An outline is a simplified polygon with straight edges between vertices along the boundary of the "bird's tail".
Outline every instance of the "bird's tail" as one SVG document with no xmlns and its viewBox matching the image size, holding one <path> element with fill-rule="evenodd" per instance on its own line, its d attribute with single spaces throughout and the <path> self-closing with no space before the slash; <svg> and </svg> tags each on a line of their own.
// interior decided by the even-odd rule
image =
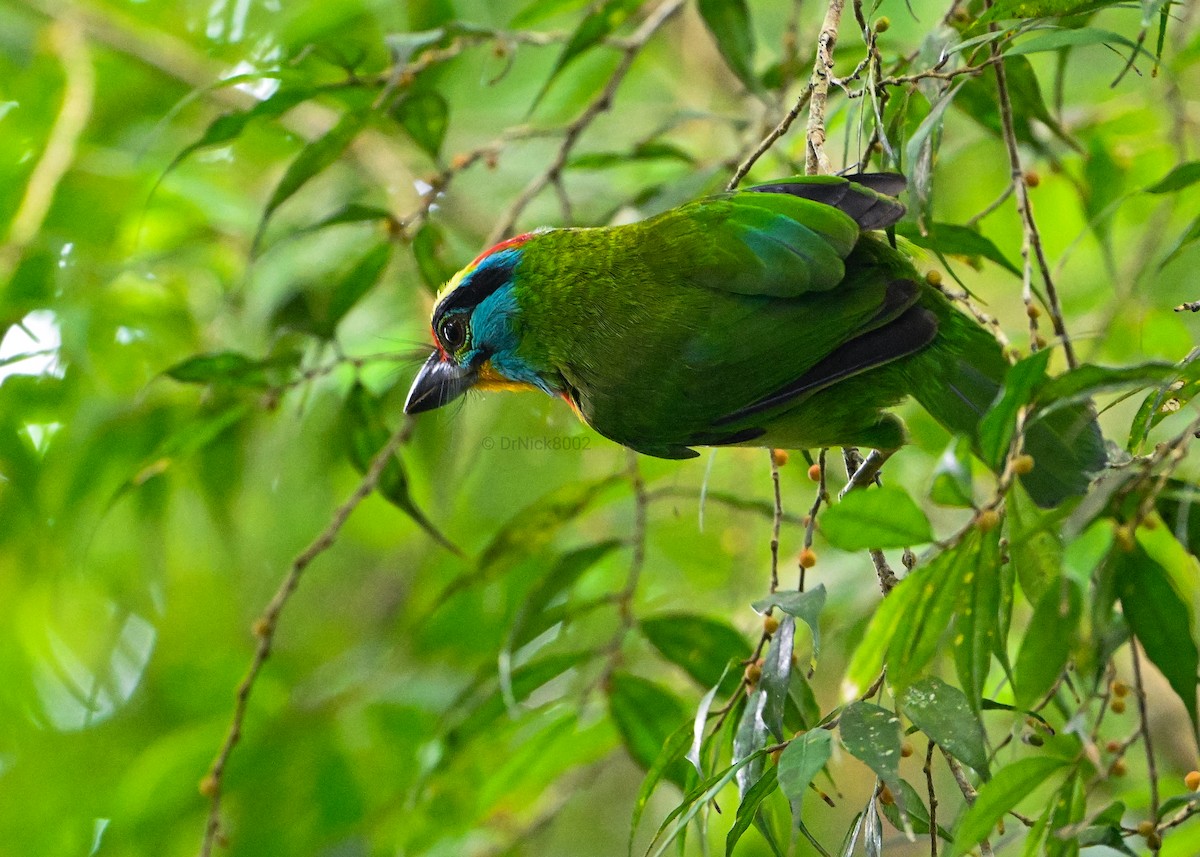
<svg viewBox="0 0 1200 857">
<path fill-rule="evenodd" d="M 979 422 L 998 397 L 1008 365 L 995 338 L 935 293 L 921 303 L 938 315 L 939 335 L 933 344 L 908 364 L 915 399 L 936 419 L 951 431 L 976 439 Z M 1023 485 L 1037 505 L 1048 508 L 1085 493 L 1095 473 L 1104 466 L 1108 457 L 1092 405 L 1086 402 L 1054 411 L 1028 424 L 1023 447 L 1034 459 L 1034 470 L 1020 477 Z"/>
</svg>

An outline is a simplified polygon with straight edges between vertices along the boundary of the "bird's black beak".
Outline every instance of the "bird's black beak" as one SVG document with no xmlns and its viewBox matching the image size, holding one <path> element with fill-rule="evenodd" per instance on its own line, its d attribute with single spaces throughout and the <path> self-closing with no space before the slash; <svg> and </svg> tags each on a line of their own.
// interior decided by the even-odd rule
<svg viewBox="0 0 1200 857">
<path fill-rule="evenodd" d="M 405 414 L 414 414 L 438 408 L 456 399 L 468 390 L 476 380 L 476 369 L 469 367 L 463 367 L 443 357 L 440 352 L 435 351 L 422 366 L 415 378 L 404 406 Z"/>
</svg>

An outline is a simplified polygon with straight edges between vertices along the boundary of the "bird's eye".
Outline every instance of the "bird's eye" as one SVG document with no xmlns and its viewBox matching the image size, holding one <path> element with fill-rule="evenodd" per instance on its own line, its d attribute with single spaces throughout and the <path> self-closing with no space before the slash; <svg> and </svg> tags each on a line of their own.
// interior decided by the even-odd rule
<svg viewBox="0 0 1200 857">
<path fill-rule="evenodd" d="M 448 351 L 455 352 L 464 344 L 466 337 L 466 327 L 463 321 L 457 318 L 449 318 L 441 325 L 441 337 L 444 344 Z"/>
</svg>

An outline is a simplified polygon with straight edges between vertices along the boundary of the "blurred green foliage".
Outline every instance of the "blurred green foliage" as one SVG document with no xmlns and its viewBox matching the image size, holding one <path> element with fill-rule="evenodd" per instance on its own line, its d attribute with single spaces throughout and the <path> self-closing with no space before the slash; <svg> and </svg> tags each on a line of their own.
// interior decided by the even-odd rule
<svg viewBox="0 0 1200 857">
<path fill-rule="evenodd" d="M 990 49 L 1003 54 L 1025 183 L 1077 349 L 1088 365 L 1044 383 L 1014 384 L 989 417 L 985 447 L 1002 463 L 1024 406 L 1097 397 L 1116 464 L 1079 504 L 1047 513 L 973 464 L 966 444 L 906 407 L 913 443 L 887 464 L 885 484 L 820 511 L 803 595 L 792 590 L 814 486 L 798 453 L 782 468 L 781 591 L 769 594 L 772 482 L 762 451 L 722 450 L 705 463 L 635 462 L 544 396 L 495 395 L 423 417 L 286 607 L 221 784 L 220 840 L 231 855 L 609 855 L 634 850 L 767 854 L 801 851 L 914 854 L 975 847 L 984 836 L 1005 853 L 1144 852 L 1160 834 L 1167 855 L 1200 851 L 1184 774 L 1196 767 L 1197 466 L 1185 457 L 1198 385 L 1197 316 L 1173 308 L 1200 299 L 1199 33 L 1193 4 L 1041 2 L 884 2 L 845 10 L 828 115 L 830 160 L 908 173 L 912 216 L 897 233 L 955 288 L 965 287 L 1021 352 L 1028 351 L 1021 224 L 1011 198 L 989 208 L 1011 182 Z M 210 806 L 199 786 L 220 746 L 255 643 L 253 623 L 295 558 L 324 530 L 402 418 L 399 405 L 424 351 L 432 293 L 501 227 L 636 219 L 721 187 L 805 89 L 824 7 L 757 0 L 699 0 L 635 43 L 664 0 L 229 2 L 0 0 L 0 852 L 17 856 L 196 854 Z M 803 169 L 804 114 L 752 169 L 763 180 Z M 881 548 L 899 570 L 904 546 L 923 553 L 882 603 L 867 548 Z M 1157 770 L 1148 771 L 1136 687 L 1143 686 Z M 969 809 L 946 759 L 979 794 Z M 1140 681 L 1131 664 L 1130 635 L 1140 640 Z M 843 479 L 829 454 L 831 494 Z"/>
</svg>

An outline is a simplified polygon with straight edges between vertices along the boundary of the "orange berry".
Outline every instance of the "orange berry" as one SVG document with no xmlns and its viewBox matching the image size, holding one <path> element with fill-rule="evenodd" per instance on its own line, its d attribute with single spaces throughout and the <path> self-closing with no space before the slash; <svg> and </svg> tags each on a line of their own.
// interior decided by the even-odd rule
<svg viewBox="0 0 1200 857">
<path fill-rule="evenodd" d="M 1026 313 L 1029 318 L 1036 319 L 1042 315 L 1041 309 L 1035 304 L 1031 303 L 1026 305 Z"/>
<path fill-rule="evenodd" d="M 1034 343 L 1039 350 L 1046 348 L 1048 343 L 1046 339 L 1040 334 L 1034 335 Z"/>
<path fill-rule="evenodd" d="M 219 783 L 216 777 L 211 774 L 208 774 L 200 780 L 199 787 L 199 791 L 201 795 L 207 798 L 211 798 L 215 796 L 219 789 Z"/>
<path fill-rule="evenodd" d="M 895 799 L 887 785 L 882 785 L 879 791 L 878 795 L 880 803 L 886 806 L 894 805 Z"/>
<path fill-rule="evenodd" d="M 909 758 L 915 753 L 912 743 L 908 741 L 904 741 L 901 746 L 900 752 L 901 758 Z"/>
<path fill-rule="evenodd" d="M 1112 753 L 1116 753 L 1120 748 L 1120 743 L 1114 740 L 1111 740 L 1106 743 L 1105 748 L 1107 752 Z"/>
<path fill-rule="evenodd" d="M 808 469 L 808 476 L 811 481 L 815 482 L 819 482 L 821 478 L 821 466 L 815 463 Z"/>
<path fill-rule="evenodd" d="M 1120 777 L 1126 776 L 1127 771 L 1127 766 L 1123 759 L 1118 759 L 1111 765 L 1110 772 L 1113 776 Z"/>
<path fill-rule="evenodd" d="M 985 533 L 995 529 L 999 525 L 1000 517 L 998 513 L 993 509 L 985 509 L 978 514 L 976 520 L 976 525 L 980 531 Z"/>
<path fill-rule="evenodd" d="M 1114 680 L 1111 685 L 1111 692 L 1113 696 L 1120 698 L 1126 697 L 1129 692 L 1129 687 L 1123 682 L 1119 680 Z"/>
<path fill-rule="evenodd" d="M 779 628 L 780 622 L 774 615 L 766 615 L 764 618 L 764 632 L 768 635 L 772 635 Z"/>
<path fill-rule="evenodd" d="M 1110 708 L 1114 714 L 1118 714 L 1119 715 L 1124 713 L 1126 709 L 1126 704 L 1124 700 L 1119 698 L 1113 698 L 1110 703 Z"/>
<path fill-rule="evenodd" d="M 1185 776 L 1184 780 L 1187 787 L 1191 792 L 1200 791 L 1200 771 L 1192 770 Z"/>
<path fill-rule="evenodd" d="M 1035 461 L 1032 455 L 1025 453 L 1016 457 L 1013 462 L 1013 471 L 1018 475 L 1027 475 L 1034 469 Z"/>
<path fill-rule="evenodd" d="M 456 153 L 451 159 L 451 167 L 456 171 L 462 170 L 470 164 L 471 160 L 470 156 L 464 153 Z"/>
<path fill-rule="evenodd" d="M 875 22 L 875 31 L 878 33 L 885 33 L 890 27 L 890 19 L 886 16 L 882 16 Z"/>
<path fill-rule="evenodd" d="M 1147 837 L 1156 831 L 1155 823 L 1147 819 L 1140 822 L 1137 829 L 1139 834 L 1144 837 Z"/>
<path fill-rule="evenodd" d="M 927 283 L 935 287 L 940 285 L 943 281 L 943 276 L 939 270 L 934 269 L 927 272 L 926 277 L 925 276 Z"/>
<path fill-rule="evenodd" d="M 757 683 L 762 678 L 762 664 L 761 660 L 753 663 L 747 666 L 745 672 L 745 678 L 747 682 L 752 685 Z"/>
<path fill-rule="evenodd" d="M 806 548 L 801 551 L 798 559 L 799 565 L 803 568 L 808 569 L 814 567 L 817 562 L 817 554 L 810 548 Z"/>
<path fill-rule="evenodd" d="M 782 449 L 773 449 L 771 452 L 772 461 L 776 467 L 781 467 L 787 464 L 789 459 L 789 455 L 787 451 Z"/>
</svg>

